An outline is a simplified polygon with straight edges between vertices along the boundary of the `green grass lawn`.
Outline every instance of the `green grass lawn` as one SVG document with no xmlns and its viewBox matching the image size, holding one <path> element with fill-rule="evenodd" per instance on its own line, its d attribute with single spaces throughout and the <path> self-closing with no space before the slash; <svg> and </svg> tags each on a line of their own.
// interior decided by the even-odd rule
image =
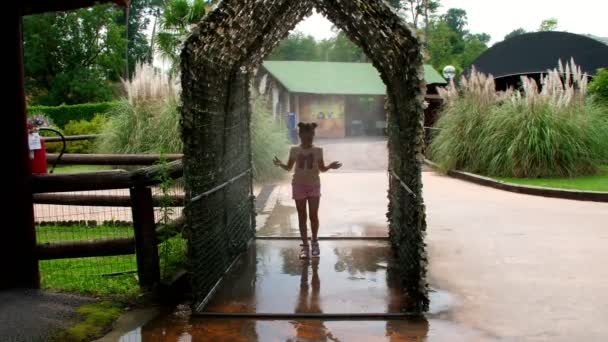
<svg viewBox="0 0 608 342">
<path fill-rule="evenodd" d="M 555 188 L 579 190 L 597 191 L 608 192 L 608 166 L 602 166 L 599 173 L 597 175 L 577 177 L 575 178 L 540 178 L 536 179 L 522 178 L 516 178 L 496 177 L 498 180 L 511 183 L 544 187 Z"/>
<path fill-rule="evenodd" d="M 85 240 L 107 238 L 120 238 L 131 237 L 134 235 L 132 226 L 116 226 L 112 225 L 94 226 L 70 225 L 71 226 L 49 225 L 44 225 L 36 228 L 37 243 Z"/>
<path fill-rule="evenodd" d="M 59 165 L 54 169 L 54 173 L 78 173 L 83 172 L 104 171 L 111 170 L 112 168 L 111 166 L 97 165 Z M 53 164 L 49 164 L 48 166 L 49 172 L 51 169 Z"/>
<path fill-rule="evenodd" d="M 136 255 L 45 260 L 39 262 L 42 288 L 46 288 L 92 295 L 110 296 L 126 300 L 132 299 L 139 294 L 139 289 L 136 270 Z M 121 226 L 83 226 L 75 225 L 71 226 L 37 226 L 37 243 L 76 241 L 105 238 L 121 238 L 133 236 L 133 228 Z M 166 278 L 171 277 L 179 266 L 184 264 L 186 257 L 186 240 L 180 236 L 176 236 L 159 245 L 159 255 L 161 263 L 161 277 Z"/>
</svg>

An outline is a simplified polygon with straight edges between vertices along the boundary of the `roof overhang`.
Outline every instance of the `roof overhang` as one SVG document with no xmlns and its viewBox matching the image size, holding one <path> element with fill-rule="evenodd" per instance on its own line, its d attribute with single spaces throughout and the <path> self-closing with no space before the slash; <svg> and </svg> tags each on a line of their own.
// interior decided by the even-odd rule
<svg viewBox="0 0 608 342">
<path fill-rule="evenodd" d="M 21 2 L 22 12 L 23 15 L 41 14 L 46 12 L 65 11 L 69 11 L 92 6 L 105 3 L 113 3 L 124 7 L 129 6 L 130 0 L 25 0 Z"/>
</svg>

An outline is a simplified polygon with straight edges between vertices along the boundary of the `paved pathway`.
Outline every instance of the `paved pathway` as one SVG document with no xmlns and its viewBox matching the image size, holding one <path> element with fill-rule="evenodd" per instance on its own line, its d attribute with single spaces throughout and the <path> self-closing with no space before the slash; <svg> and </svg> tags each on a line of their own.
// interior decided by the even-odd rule
<svg viewBox="0 0 608 342">
<path fill-rule="evenodd" d="M 608 341 L 608 266 L 608 204 L 544 198 L 504 192 L 425 172 L 423 177 L 428 219 L 429 280 L 433 288 L 432 313 L 420 321 L 349 321 L 292 320 L 288 321 L 191 319 L 187 314 L 158 317 L 124 341 L 152 340 L 166 333 L 167 341 L 176 341 L 178 336 L 211 336 L 216 340 L 254 340 L 360 341 L 570 341 Z M 322 241 L 322 257 L 317 265 L 303 266 L 297 260 L 297 241 L 258 241 L 257 245 L 224 285 L 209 308 L 229 312 L 295 312 L 303 308 L 315 311 L 340 312 L 391 311 L 399 307 L 399 292 L 391 287 L 384 267 L 389 263 L 383 242 L 348 241 Z M 385 172 L 345 172 L 323 174 L 323 195 L 321 211 L 321 236 L 387 236 L 385 217 L 387 177 Z M 268 236 L 297 236 L 296 214 L 289 196 L 289 183 L 284 183 L 268 198 L 277 204 L 257 234 Z"/>
</svg>

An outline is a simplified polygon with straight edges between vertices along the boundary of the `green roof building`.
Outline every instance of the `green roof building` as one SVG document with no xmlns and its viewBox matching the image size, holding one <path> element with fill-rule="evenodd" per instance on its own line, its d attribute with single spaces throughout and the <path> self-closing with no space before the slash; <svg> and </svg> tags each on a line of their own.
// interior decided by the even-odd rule
<svg viewBox="0 0 608 342">
<path fill-rule="evenodd" d="M 317 136 L 323 138 L 335 138 L 362 135 L 383 135 L 386 127 L 386 117 L 384 109 L 386 87 L 377 70 L 369 63 L 318 62 L 298 61 L 265 61 L 258 76 L 262 92 L 268 93 L 272 97 L 273 113 L 278 120 L 283 120 L 288 113 L 295 113 L 297 121 L 318 123 Z M 439 101 L 434 87 L 447 84 L 442 76 L 431 66 L 424 65 L 424 77 L 427 84 L 427 100 L 432 108 Z"/>
</svg>

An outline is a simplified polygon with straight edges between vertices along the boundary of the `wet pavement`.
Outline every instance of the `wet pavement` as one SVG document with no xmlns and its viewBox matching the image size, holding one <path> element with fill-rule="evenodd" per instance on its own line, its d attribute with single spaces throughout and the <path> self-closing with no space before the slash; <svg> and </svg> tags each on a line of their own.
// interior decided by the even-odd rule
<svg viewBox="0 0 608 342">
<path fill-rule="evenodd" d="M 271 341 L 311 341 L 324 341 L 367 342 L 381 341 L 392 342 L 407 342 L 430 341 L 441 342 L 480 341 L 495 341 L 495 339 L 477 331 L 471 330 L 445 320 L 419 318 L 379 321 L 277 320 L 235 319 L 205 319 L 187 318 L 179 314 L 167 314 L 150 321 L 141 328 L 130 332 L 122 336 L 118 341 L 123 342 L 158 341 L 216 341 L 220 342 L 229 341 L 258 341 L 262 342 Z"/>
<path fill-rule="evenodd" d="M 388 203 L 387 194 L 388 174 L 384 172 L 367 172 L 337 173 L 321 174 L 322 189 L 321 204 L 319 210 L 320 225 L 319 236 L 336 237 L 388 237 L 388 231 L 386 213 Z M 291 197 L 291 187 L 288 180 L 276 186 L 269 199 L 273 204 L 273 210 L 266 214 L 258 215 L 257 236 L 271 236 L 298 237 L 299 233 L 297 213 L 294 202 Z"/>
<path fill-rule="evenodd" d="M 602 341 L 608 340 L 608 231 L 608 204 L 545 198 L 499 191 L 442 176 L 432 172 L 424 172 L 423 177 L 428 226 L 427 239 L 430 263 L 428 280 L 435 291 L 431 293 L 431 313 L 418 319 L 360 320 L 347 321 L 286 319 L 282 320 L 194 318 L 183 308 L 160 316 L 123 336 L 122 341 Z M 318 265 L 302 263 L 297 259 L 298 240 L 258 240 L 247 256 L 234 268 L 206 310 L 229 313 L 366 312 L 400 312 L 405 298 L 391 282 L 391 261 L 385 241 L 321 241 L 322 255 Z M 324 174 L 320 214 L 321 226 L 319 235 L 329 237 L 387 237 L 386 214 L 387 173 L 358 171 Z M 297 219 L 290 195 L 289 182 L 277 186 L 268 198 L 272 205 L 266 205 L 259 221 L 258 236 L 298 236 Z"/>
<path fill-rule="evenodd" d="M 423 175 L 428 227 L 427 240 L 430 266 L 429 281 L 461 298 L 463 303 L 450 314 L 453 320 L 485 331 L 509 341 L 608 341 L 608 237 L 608 204 L 540 197 L 500 191 L 428 172 Z"/>
<path fill-rule="evenodd" d="M 299 241 L 262 241 L 258 240 L 239 261 L 225 279 L 224 283 L 204 310 L 208 312 L 286 313 L 329 313 L 350 314 L 373 313 L 397 313 L 405 311 L 405 301 L 399 288 L 394 264 L 389 244 L 385 241 L 320 241 L 321 259 L 299 260 Z"/>
</svg>

